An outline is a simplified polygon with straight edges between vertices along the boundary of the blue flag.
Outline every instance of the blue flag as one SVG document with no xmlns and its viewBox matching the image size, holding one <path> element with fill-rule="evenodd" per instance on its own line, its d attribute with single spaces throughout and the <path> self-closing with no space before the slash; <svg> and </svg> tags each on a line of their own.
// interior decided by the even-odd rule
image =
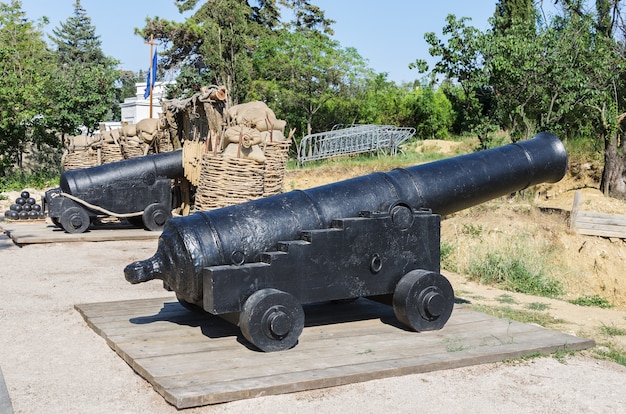
<svg viewBox="0 0 626 414">
<path fill-rule="evenodd" d="M 144 99 L 148 99 L 148 98 L 150 95 L 150 85 L 151 77 L 150 70 L 148 70 L 147 74 L 146 87 L 144 91 Z"/>
<path fill-rule="evenodd" d="M 152 85 L 153 87 L 156 81 L 157 71 L 157 53 L 156 48 L 155 50 L 152 61 Z"/>
<path fill-rule="evenodd" d="M 149 69 L 147 75 L 146 88 L 144 92 L 144 99 L 148 99 L 150 95 L 151 88 L 153 87 L 156 80 L 157 68 L 157 51 L 155 50 L 152 61 L 152 68 L 151 74 Z"/>
</svg>

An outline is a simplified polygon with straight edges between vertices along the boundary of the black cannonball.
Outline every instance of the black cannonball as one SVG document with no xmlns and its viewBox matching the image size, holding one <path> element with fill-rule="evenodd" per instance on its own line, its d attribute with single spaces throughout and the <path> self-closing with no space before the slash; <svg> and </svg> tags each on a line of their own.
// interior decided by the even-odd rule
<svg viewBox="0 0 626 414">
<path fill-rule="evenodd" d="M 39 212 L 41 211 L 41 205 L 39 204 L 35 204 L 33 205 L 32 206 L 32 210 Z"/>
<path fill-rule="evenodd" d="M 22 205 L 15 203 L 10 206 L 10 210 L 20 213 L 18 212 L 22 211 L 23 207 Z"/>
<path fill-rule="evenodd" d="M 11 219 L 10 218 L 10 212 L 13 210 L 6 210 L 4 213 L 4 217 L 7 218 Z"/>
<path fill-rule="evenodd" d="M 20 220 L 24 219 L 24 220 L 28 219 L 29 213 L 30 212 L 25 211 L 21 211 L 17 214 L 19 214 L 19 218 Z"/>
<path fill-rule="evenodd" d="M 19 214 L 18 212 L 13 210 L 9 210 L 8 212 L 9 214 L 8 218 L 12 220 L 18 220 L 19 218 Z"/>
<path fill-rule="evenodd" d="M 39 212 L 32 210 L 29 213 L 28 218 L 32 220 L 39 219 Z"/>
<path fill-rule="evenodd" d="M 30 193 L 28 191 L 24 190 L 23 192 L 22 190 L 20 197 L 26 199 L 28 199 L 30 197 Z"/>
<path fill-rule="evenodd" d="M 27 211 L 28 212 L 32 210 L 32 205 L 27 203 L 22 206 L 23 211 Z"/>
<path fill-rule="evenodd" d="M 28 197 L 27 199 L 26 197 L 26 203 L 32 205 L 36 204 L 36 200 L 32 197 Z"/>
<path fill-rule="evenodd" d="M 26 203 L 26 199 L 21 197 L 20 197 L 15 200 L 15 202 L 16 204 L 23 205 Z"/>
</svg>

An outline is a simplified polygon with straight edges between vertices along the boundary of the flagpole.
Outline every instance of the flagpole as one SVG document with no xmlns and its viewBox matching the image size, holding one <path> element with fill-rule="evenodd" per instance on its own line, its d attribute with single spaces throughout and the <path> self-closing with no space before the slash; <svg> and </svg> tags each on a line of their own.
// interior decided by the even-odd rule
<svg viewBox="0 0 626 414">
<path fill-rule="evenodd" d="M 153 73 L 155 73 L 153 66 L 153 46 L 158 45 L 159 44 L 153 41 L 153 35 L 150 36 L 150 41 L 144 43 L 150 45 L 150 64 L 149 75 L 151 78 Z M 149 85 L 149 118 L 152 118 L 153 112 L 153 101 L 152 97 L 153 93 L 153 86 L 156 79 L 152 79 Z"/>
</svg>

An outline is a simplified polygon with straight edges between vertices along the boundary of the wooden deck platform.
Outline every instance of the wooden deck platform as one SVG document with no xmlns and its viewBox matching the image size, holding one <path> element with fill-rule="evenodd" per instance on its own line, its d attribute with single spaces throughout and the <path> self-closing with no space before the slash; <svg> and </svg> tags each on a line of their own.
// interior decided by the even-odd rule
<svg viewBox="0 0 626 414">
<path fill-rule="evenodd" d="M 96 226 L 92 226 L 84 233 L 73 234 L 67 233 L 63 230 L 49 223 L 41 221 L 33 222 L 0 222 L 0 233 L 4 233 L 18 245 L 22 245 L 44 243 L 52 243 L 102 241 L 125 240 L 143 240 L 156 239 L 160 236 L 161 232 L 155 232 L 120 224 L 104 224 Z"/>
<path fill-rule="evenodd" d="M 272 353 L 259 352 L 249 346 L 236 327 L 215 316 L 186 310 L 171 298 L 75 305 L 86 321 L 133 369 L 148 381 L 170 403 L 179 409 L 256 397 L 328 387 L 394 376 L 433 371 L 500 361 L 537 353 L 550 353 L 559 350 L 577 350 L 595 346 L 594 340 L 584 339 L 535 326 L 488 316 L 457 305 L 447 325 L 440 331 L 418 333 L 409 331 L 398 324 L 390 307 L 363 299 L 347 304 L 324 304 L 305 307 L 306 325 L 298 343 L 293 349 Z"/>
</svg>

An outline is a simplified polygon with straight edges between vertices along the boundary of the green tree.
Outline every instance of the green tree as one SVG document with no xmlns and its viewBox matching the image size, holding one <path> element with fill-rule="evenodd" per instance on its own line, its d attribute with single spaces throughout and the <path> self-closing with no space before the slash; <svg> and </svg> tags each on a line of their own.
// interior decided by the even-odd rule
<svg viewBox="0 0 626 414">
<path fill-rule="evenodd" d="M 496 9 L 494 15 L 494 22 L 493 26 L 495 34 L 506 34 L 509 30 L 521 26 L 525 30 L 534 30 L 535 26 L 536 11 L 533 0 L 499 0 L 496 5 Z"/>
<path fill-rule="evenodd" d="M 622 19 L 619 0 L 596 0 L 595 12 L 584 9 L 585 2 L 580 0 L 560 0 L 564 12 L 545 21 L 537 19 L 539 26 L 532 26 L 525 12 L 519 17 L 500 1 L 501 8 L 492 21 L 493 29 L 483 34 L 465 25 L 463 21 L 449 16 L 443 31 L 447 41 L 441 41 L 432 34 L 426 34 L 432 56 L 442 57 L 435 68 L 435 73 L 442 73 L 462 87 L 462 94 L 454 94 L 453 105 L 456 100 L 463 102 L 461 117 L 469 117 L 469 123 L 465 122 L 464 130 L 474 130 L 490 120 L 510 132 L 514 140 L 528 136 L 538 130 L 550 130 L 566 138 L 588 134 L 590 140 L 604 148 L 604 168 L 601 188 L 607 195 L 626 199 L 626 150 L 622 130 L 626 116 L 626 58 L 623 43 L 616 38 L 626 32 Z M 522 4 L 515 2 L 505 2 L 510 5 Z M 424 62 L 414 64 L 421 67 Z"/>
<path fill-rule="evenodd" d="M 9 3 L 0 2 L 0 72 L 2 76 L 0 87 L 0 176 L 9 173 L 13 165 L 22 166 L 23 154 L 30 143 L 37 145 L 55 142 L 53 136 L 47 133 L 44 122 L 50 111 L 51 102 L 49 94 L 50 79 L 49 74 L 52 70 L 53 60 L 42 37 L 41 28 L 42 22 L 37 25 L 27 20 L 20 1 L 13 0 Z"/>
<path fill-rule="evenodd" d="M 542 78 L 550 64 L 545 61 L 545 38 L 536 33 L 532 14 L 527 13 L 525 8 L 521 17 L 516 17 L 514 10 L 504 9 L 508 5 L 510 9 L 512 5 L 508 2 L 504 1 L 497 6 L 496 16 L 492 21 L 494 28 L 485 35 L 488 40 L 483 43 L 483 53 L 489 73 L 489 84 L 493 91 L 495 110 L 495 117 L 501 128 L 508 131 L 514 141 L 529 137 L 534 133 L 537 126 L 536 114 L 537 106 L 543 97 L 542 85 L 544 81 Z M 507 10 L 507 12 L 499 11 L 500 8 Z"/>
<path fill-rule="evenodd" d="M 408 125 L 415 127 L 417 136 L 426 139 L 442 139 L 447 138 L 453 124 L 455 117 L 451 102 L 446 95 L 443 88 L 439 88 L 435 89 L 431 83 L 425 83 L 407 96 L 406 102 L 403 106 L 407 107 L 410 114 L 410 120 Z"/>
<path fill-rule="evenodd" d="M 178 0 L 177 4 L 181 12 L 194 11 L 192 16 L 181 23 L 158 18 L 147 18 L 145 28 L 135 31 L 147 40 L 151 35 L 166 48 L 160 52 L 163 67 L 167 69 L 180 69 L 185 66 L 197 71 L 197 76 L 190 76 L 189 70 L 185 73 L 186 79 L 210 79 L 209 83 L 227 86 L 232 103 L 237 103 L 245 97 L 251 81 L 250 74 L 252 70 L 251 56 L 260 39 L 267 37 L 278 26 L 280 14 L 275 0 L 258 0 L 251 3 L 244 0 Z M 182 90 L 188 90 L 188 86 L 182 85 Z"/>
<path fill-rule="evenodd" d="M 119 77 L 119 73 L 115 68 L 118 62 L 111 58 L 104 55 L 101 49 L 101 41 L 95 32 L 95 28 L 79 0 L 74 3 L 74 14 L 53 31 L 52 41 L 56 47 L 55 55 L 57 60 L 58 66 L 53 75 L 56 87 L 51 91 L 54 101 L 54 122 L 59 131 L 63 133 L 74 134 L 80 125 L 87 127 L 91 131 L 97 128 L 98 122 L 113 119 L 114 115 L 113 108 L 118 108 L 115 84 Z"/>
<path fill-rule="evenodd" d="M 410 115 L 410 110 L 406 104 L 407 97 L 411 92 L 411 86 L 401 87 L 392 81 L 389 81 L 386 73 L 378 73 L 367 77 L 362 88 L 363 92 L 356 96 L 355 99 L 359 109 L 358 114 L 358 122 L 368 124 L 392 125 L 401 126 L 408 126 Z"/>
<path fill-rule="evenodd" d="M 482 146 L 486 146 L 489 133 L 494 129 L 490 111 L 491 107 L 489 103 L 492 98 L 492 90 L 489 86 L 489 73 L 484 64 L 484 48 L 486 37 L 484 33 L 472 26 L 468 25 L 469 18 L 464 17 L 458 18 L 453 14 L 446 16 L 446 23 L 442 30 L 443 39 L 439 39 L 434 32 L 425 33 L 425 39 L 430 46 L 429 52 L 432 56 L 440 58 L 432 70 L 434 74 L 444 74 L 447 80 L 458 82 L 463 92 L 456 96 L 461 105 L 461 110 L 462 130 L 477 134 Z M 429 68 L 423 60 L 417 60 L 410 66 L 424 72 Z"/>
<path fill-rule="evenodd" d="M 345 97 L 348 90 L 367 70 L 363 60 L 353 48 L 342 49 L 338 43 L 322 33 L 314 31 L 307 32 L 301 31 L 290 32 L 284 29 L 276 35 L 262 39 L 253 57 L 253 63 L 255 79 L 250 96 L 256 99 L 262 99 L 282 110 L 281 114 L 294 116 L 291 124 L 304 129 L 308 135 L 312 132 L 314 118 L 320 109 L 331 100 Z"/>
<path fill-rule="evenodd" d="M 564 10 L 563 17 L 556 17 L 547 30 L 560 41 L 561 48 L 567 51 L 558 55 L 552 60 L 561 73 L 555 74 L 555 85 L 568 92 L 560 102 L 553 99 L 556 108 L 561 107 L 561 118 L 566 133 L 573 134 L 583 119 L 589 128 L 591 139 L 603 147 L 604 169 L 600 188 L 605 194 L 618 198 L 626 198 L 626 145 L 623 138 L 624 121 L 626 117 L 626 80 L 623 74 L 626 70 L 626 53 L 623 47 L 623 42 L 616 40 L 617 33 L 623 35 L 625 29 L 621 16 L 621 2 L 617 0 L 596 0 L 595 13 L 584 9 L 585 2 L 576 0 L 561 0 Z"/>
<path fill-rule="evenodd" d="M 626 105 L 624 101 L 626 94 L 626 78 L 623 74 L 626 70 L 626 53 L 623 42 L 619 42 L 615 40 L 616 31 L 620 31 L 621 37 L 626 32 L 626 28 L 621 17 L 620 0 L 596 0 L 596 21 L 592 20 L 592 16 L 586 15 L 568 1 L 565 2 L 580 16 L 582 21 L 588 22 L 595 27 L 591 60 L 588 64 L 590 76 L 587 77 L 590 94 L 587 104 L 595 113 L 598 120 L 598 130 L 600 138 L 604 143 L 604 169 L 600 188 L 605 194 L 618 198 L 626 199 L 626 143 L 624 142 L 623 129 L 626 125 Z"/>
<path fill-rule="evenodd" d="M 93 64 L 98 65 L 107 63 L 107 59 L 101 49 L 101 42 L 99 38 L 96 34 L 95 27 L 91 24 L 91 20 L 87 15 L 86 11 L 80 3 L 80 0 L 75 0 L 73 16 L 70 17 L 58 27 L 52 30 L 53 35 L 50 37 L 56 48 L 57 61 L 62 65 L 72 65 L 76 64 L 85 65 L 89 65 Z"/>
<path fill-rule="evenodd" d="M 331 27 L 335 22 L 335 21 L 326 18 L 324 11 L 317 6 L 313 5 L 310 0 L 282 0 L 281 4 L 286 7 L 293 10 L 295 15 L 295 19 L 292 25 L 298 31 L 312 31 L 310 30 L 320 31 L 331 36 L 335 33 Z"/>
<path fill-rule="evenodd" d="M 136 73 L 132 71 L 122 70 L 118 70 L 118 80 L 116 86 L 116 102 L 123 102 L 125 98 L 135 97 L 137 92 L 136 83 L 141 82 L 145 82 L 146 77 L 146 73 L 140 70 L 140 71 Z"/>
</svg>

